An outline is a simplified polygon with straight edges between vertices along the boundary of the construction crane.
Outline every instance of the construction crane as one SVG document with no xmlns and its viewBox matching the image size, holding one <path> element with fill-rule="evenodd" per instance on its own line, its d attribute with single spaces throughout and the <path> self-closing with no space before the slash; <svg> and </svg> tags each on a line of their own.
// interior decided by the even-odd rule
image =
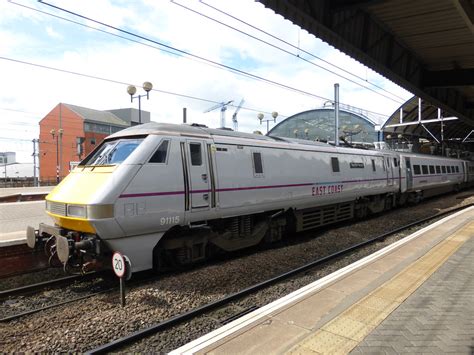
<svg viewBox="0 0 474 355">
<path fill-rule="evenodd" d="M 204 111 L 204 113 L 206 113 L 214 110 L 218 108 L 220 108 L 221 114 L 221 128 L 225 128 L 225 111 L 227 110 L 227 106 L 233 102 L 233 100 L 231 100 L 229 101 L 224 103 L 224 102 L 218 104 Z"/>
<path fill-rule="evenodd" d="M 245 101 L 244 98 L 242 98 L 235 111 L 233 114 L 232 119 L 234 131 L 238 131 L 238 126 L 237 115 L 242 106 Z"/>
</svg>

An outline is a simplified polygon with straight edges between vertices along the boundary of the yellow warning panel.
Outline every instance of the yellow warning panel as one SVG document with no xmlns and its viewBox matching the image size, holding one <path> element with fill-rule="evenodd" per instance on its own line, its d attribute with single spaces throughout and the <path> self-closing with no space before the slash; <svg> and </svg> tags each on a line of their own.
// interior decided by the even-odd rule
<svg viewBox="0 0 474 355">
<path fill-rule="evenodd" d="M 291 354 L 295 355 L 298 354 L 346 354 L 358 344 L 358 342 L 352 340 L 332 333 L 321 330 L 313 336 L 298 345 L 298 346 L 291 350 Z"/>
</svg>

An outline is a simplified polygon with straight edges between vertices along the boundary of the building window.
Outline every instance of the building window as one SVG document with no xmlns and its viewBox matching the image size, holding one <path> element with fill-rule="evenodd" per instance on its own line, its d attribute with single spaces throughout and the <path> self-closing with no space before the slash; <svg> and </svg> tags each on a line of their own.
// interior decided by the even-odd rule
<svg viewBox="0 0 474 355">
<path fill-rule="evenodd" d="M 337 157 L 333 157 L 331 158 L 332 170 L 334 172 L 340 172 L 339 162 Z"/>
<path fill-rule="evenodd" d="M 93 145 L 97 144 L 96 143 L 96 139 L 95 138 L 91 138 L 90 140 L 90 144 Z"/>
</svg>

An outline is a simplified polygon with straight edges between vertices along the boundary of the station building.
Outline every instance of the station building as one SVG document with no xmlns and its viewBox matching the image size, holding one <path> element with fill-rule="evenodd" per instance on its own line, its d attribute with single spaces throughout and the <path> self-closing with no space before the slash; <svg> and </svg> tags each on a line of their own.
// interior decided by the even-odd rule
<svg viewBox="0 0 474 355">
<path fill-rule="evenodd" d="M 335 133 L 335 115 L 333 107 L 328 108 L 324 107 L 298 113 L 285 119 L 274 127 L 268 133 L 269 136 L 274 136 L 326 142 L 334 142 Z M 379 132 L 376 131 L 377 123 L 381 118 L 370 113 L 347 105 L 340 105 L 339 116 L 339 136 L 343 136 L 347 142 L 351 143 L 372 144 L 379 141 Z"/>
<path fill-rule="evenodd" d="M 109 135 L 138 123 L 138 110 L 131 108 L 102 111 L 59 102 L 40 122 L 39 150 L 40 178 L 41 183 L 56 182 L 58 176 L 61 181 L 69 172 L 71 167 L 81 160 L 88 154 Z M 150 112 L 141 111 L 140 119 L 142 123 L 150 122 Z"/>
</svg>

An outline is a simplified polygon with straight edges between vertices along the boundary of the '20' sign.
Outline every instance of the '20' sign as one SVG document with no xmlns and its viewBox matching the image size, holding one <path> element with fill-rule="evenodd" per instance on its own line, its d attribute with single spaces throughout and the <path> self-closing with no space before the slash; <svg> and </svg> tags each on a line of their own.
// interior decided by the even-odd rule
<svg viewBox="0 0 474 355">
<path fill-rule="evenodd" d="M 116 251 L 113 255 L 112 260 L 112 266 L 115 273 L 119 278 L 122 278 L 125 274 L 126 269 L 126 265 L 124 257 L 121 253 L 117 252 Z"/>
</svg>

